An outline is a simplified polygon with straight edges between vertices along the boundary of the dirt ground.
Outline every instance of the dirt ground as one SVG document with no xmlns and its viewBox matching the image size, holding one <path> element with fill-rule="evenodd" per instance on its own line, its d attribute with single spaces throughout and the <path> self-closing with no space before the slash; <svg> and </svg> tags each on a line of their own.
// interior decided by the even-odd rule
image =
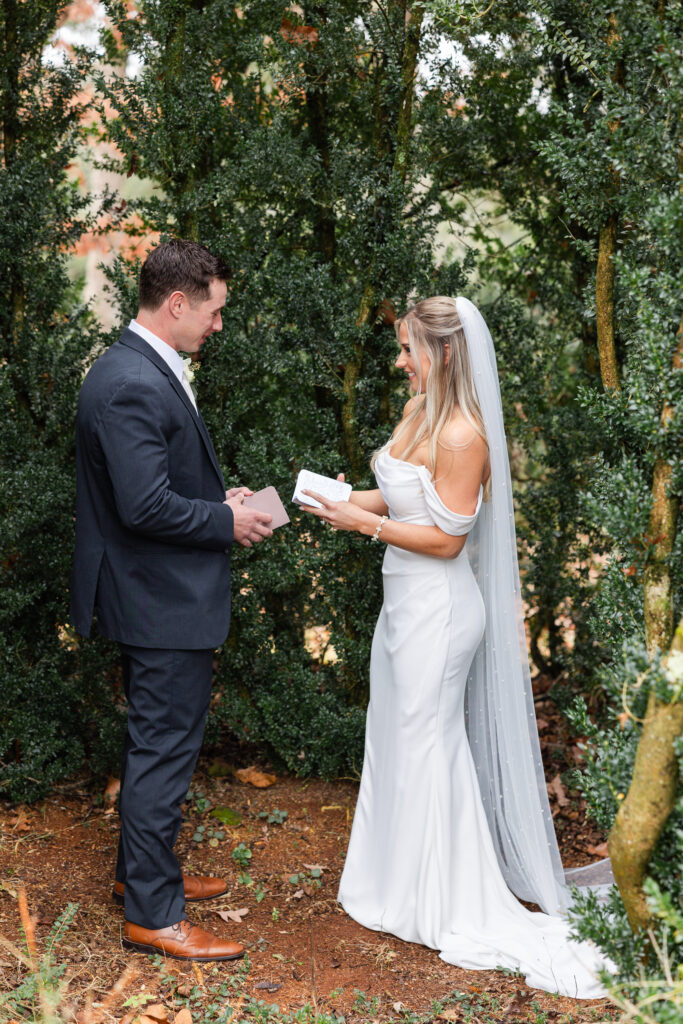
<svg viewBox="0 0 683 1024">
<path fill-rule="evenodd" d="M 25 890 L 39 957 L 54 923 L 71 901 L 79 907 L 54 949 L 56 960 L 66 966 L 60 1010 L 63 1019 L 95 1024 L 122 1020 L 130 1024 L 149 1009 L 141 1024 L 219 1020 L 388 1021 L 552 1021 L 562 1023 L 604 1020 L 612 1016 L 608 1002 L 581 1002 L 528 989 L 520 977 L 499 972 L 469 972 L 443 963 L 434 951 L 361 928 L 342 911 L 335 898 L 357 794 L 357 783 L 349 780 L 330 782 L 280 777 L 264 789 L 239 780 L 234 773 L 239 764 L 204 759 L 195 774 L 177 849 L 185 872 L 226 876 L 229 891 L 216 901 L 188 905 L 190 919 L 220 935 L 233 937 L 247 946 L 247 962 L 200 967 L 133 954 L 121 947 L 123 912 L 111 899 L 118 828 L 117 814 L 106 812 L 99 789 L 65 787 L 30 808 L 0 804 L 0 936 L 26 950 L 19 914 L 21 891 Z M 585 823 L 581 802 L 565 788 L 557 775 L 573 742 L 556 718 L 539 708 L 553 806 L 565 864 L 574 865 L 594 861 L 604 837 Z M 0 992 L 7 993 L 19 986 L 27 971 L 5 942 L 0 950 Z M 215 990 L 230 978 L 231 1013 L 217 1014 Z M 235 813 L 234 823 L 225 824 L 213 813 L 223 808 Z M 0 1001 L 0 1021 L 20 1016 L 4 1009 Z M 181 1006 L 189 1007 L 192 1018 L 177 1016 Z"/>
</svg>

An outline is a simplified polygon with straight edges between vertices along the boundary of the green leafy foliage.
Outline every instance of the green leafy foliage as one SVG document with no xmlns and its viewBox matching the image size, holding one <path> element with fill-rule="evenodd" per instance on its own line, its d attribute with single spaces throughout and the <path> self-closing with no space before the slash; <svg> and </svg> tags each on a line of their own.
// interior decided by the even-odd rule
<svg viewBox="0 0 683 1024">
<path fill-rule="evenodd" d="M 334 476 L 342 470 L 355 486 L 372 486 L 368 459 L 396 423 L 406 397 L 391 369 L 395 342 L 382 312 L 405 305 L 408 293 L 433 291 L 434 261 L 431 242 L 441 212 L 422 202 L 422 188 L 433 154 L 421 143 L 420 129 L 446 123 L 448 113 L 429 98 L 418 105 L 412 80 L 419 64 L 409 61 L 404 7 L 392 3 L 386 13 L 349 0 L 308 7 L 301 16 L 268 3 L 249 5 L 242 16 L 226 14 L 224 4 L 213 1 L 193 5 L 140 3 L 140 17 L 130 20 L 120 4 L 107 5 L 128 47 L 141 56 L 144 69 L 135 81 L 113 73 L 99 85 L 117 113 L 106 128 L 130 166 L 164 188 L 130 207 L 146 229 L 195 236 L 223 255 L 233 271 L 222 334 L 205 345 L 198 383 L 200 404 L 231 486 L 243 482 L 255 489 L 273 483 L 287 501 L 301 466 Z M 267 743 L 275 761 L 292 771 L 330 776 L 360 772 L 371 635 L 380 605 L 380 547 L 359 536 L 338 535 L 295 509 L 291 525 L 254 550 L 233 552 L 233 622 L 219 662 L 208 740 L 218 739 L 221 724 L 247 740 Z M 336 658 L 314 657 L 303 647 L 307 629 L 325 627 Z M 124 312 L 130 293 L 122 262 L 111 277 Z M 432 54 L 439 40 L 425 21 L 420 37 L 420 54 Z M 459 283 L 458 268 L 452 268 L 448 286 Z M 402 84 L 401 67 L 411 74 L 409 87 Z M 404 120 L 412 99 L 413 119 Z"/>
<path fill-rule="evenodd" d="M 0 544 L 0 671 L 4 701 L 0 717 L 0 788 L 18 799 L 33 799 L 56 780 L 75 773 L 89 754 L 94 767 L 105 765 L 120 742 L 120 710 L 111 698 L 112 679 L 106 667 L 107 652 L 99 645 L 81 653 L 68 625 L 68 599 L 74 508 L 73 425 L 78 390 L 97 336 L 91 316 L 81 305 L 67 272 L 67 253 L 88 226 L 88 201 L 67 171 L 79 148 L 80 91 L 85 81 L 87 59 L 78 55 L 60 65 L 49 65 L 41 57 L 63 3 L 40 0 L 30 5 L 7 2 L 0 8 L 2 128 L 0 159 L 0 203 L 5 214 L 0 232 L 0 446 L 0 514 L 3 526 Z"/>
<path fill-rule="evenodd" d="M 250 848 L 243 843 L 241 843 L 236 847 L 234 848 L 231 855 L 233 860 L 245 871 L 248 867 L 253 854 Z"/>
<path fill-rule="evenodd" d="M 274 824 L 283 825 L 288 816 L 288 812 L 285 810 L 275 809 L 271 812 L 265 811 L 259 812 L 258 817 L 265 820 L 267 824 Z"/>
</svg>

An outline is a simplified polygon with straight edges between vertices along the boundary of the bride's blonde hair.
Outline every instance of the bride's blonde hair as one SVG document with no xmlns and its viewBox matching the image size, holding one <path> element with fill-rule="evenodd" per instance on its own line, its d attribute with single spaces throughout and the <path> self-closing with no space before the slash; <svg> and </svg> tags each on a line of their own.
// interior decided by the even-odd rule
<svg viewBox="0 0 683 1024">
<path fill-rule="evenodd" d="M 431 472 L 435 473 L 440 434 L 458 410 L 480 437 L 487 442 L 483 421 L 472 373 L 464 331 L 458 314 L 455 298 L 436 296 L 418 302 L 395 321 L 395 331 L 400 343 L 400 326 L 405 325 L 418 383 L 418 395 L 424 396 L 400 424 L 385 448 L 392 446 L 404 435 L 412 435 L 412 439 L 399 457 L 407 461 L 411 454 L 427 440 Z M 428 356 L 431 364 L 425 381 L 421 379 L 420 357 L 423 352 Z M 424 411 L 422 422 L 417 424 Z M 448 444 L 452 448 L 461 446 Z"/>
</svg>

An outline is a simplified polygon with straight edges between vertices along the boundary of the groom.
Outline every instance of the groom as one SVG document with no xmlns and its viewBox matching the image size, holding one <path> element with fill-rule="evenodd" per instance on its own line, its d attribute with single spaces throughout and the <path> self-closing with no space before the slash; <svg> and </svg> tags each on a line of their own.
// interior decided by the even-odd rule
<svg viewBox="0 0 683 1024">
<path fill-rule="evenodd" d="M 121 775 L 121 827 L 114 897 L 125 906 L 124 946 L 190 960 L 230 960 L 244 955 L 240 944 L 218 938 L 187 921 L 184 900 L 204 900 L 226 891 L 223 879 L 183 877 L 173 849 L 181 823 L 180 806 L 186 795 L 201 744 L 210 697 L 213 651 L 228 635 L 230 610 L 230 548 L 235 541 L 247 547 L 271 535 L 269 516 L 242 505 L 248 487 L 226 492 L 222 472 L 179 353 L 197 353 L 211 334 L 222 329 L 221 313 L 227 294 L 225 265 L 202 245 L 175 239 L 153 249 L 140 271 L 139 312 L 119 340 L 100 356 L 85 377 L 78 404 L 76 542 L 71 594 L 71 621 L 80 634 L 88 637 L 95 612 L 99 632 L 119 643 L 129 712 Z"/>
</svg>

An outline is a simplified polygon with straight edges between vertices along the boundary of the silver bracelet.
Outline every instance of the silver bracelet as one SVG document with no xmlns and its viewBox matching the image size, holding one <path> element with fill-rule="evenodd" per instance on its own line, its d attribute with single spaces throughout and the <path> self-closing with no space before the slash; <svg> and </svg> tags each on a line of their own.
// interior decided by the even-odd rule
<svg viewBox="0 0 683 1024">
<path fill-rule="evenodd" d="M 378 541 L 382 527 L 389 517 L 386 515 L 382 515 L 373 536 L 371 537 L 371 541 Z"/>
</svg>

